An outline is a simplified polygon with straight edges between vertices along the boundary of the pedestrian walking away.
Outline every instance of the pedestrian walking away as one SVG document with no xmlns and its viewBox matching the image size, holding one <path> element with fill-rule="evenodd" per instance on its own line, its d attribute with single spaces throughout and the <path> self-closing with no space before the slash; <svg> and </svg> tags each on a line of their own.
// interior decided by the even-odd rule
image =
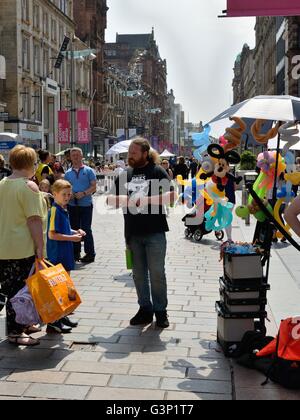
<svg viewBox="0 0 300 420">
<path fill-rule="evenodd" d="M 154 313 L 156 317 L 156 324 L 160 329 L 169 327 L 167 311 L 168 302 L 167 293 L 167 283 L 165 271 L 165 262 L 167 245 L 166 233 L 169 229 L 163 206 L 172 204 L 175 200 L 175 193 L 171 184 L 171 180 L 167 173 L 159 164 L 159 157 L 157 153 L 151 150 L 149 142 L 141 137 L 133 141 L 129 149 L 128 161 L 130 166 L 117 178 L 115 187 L 107 201 L 109 206 L 117 208 L 123 208 L 125 221 L 125 236 L 127 245 L 133 255 L 133 276 L 138 297 L 139 311 L 130 321 L 130 325 L 146 325 L 152 323 Z"/>
<path fill-rule="evenodd" d="M 70 217 L 71 228 L 75 231 L 82 229 L 87 234 L 84 238 L 84 246 L 85 256 L 81 259 L 81 243 L 74 243 L 74 255 L 75 261 L 80 261 L 87 264 L 95 261 L 96 251 L 95 253 L 94 240 L 92 230 L 93 208 L 93 201 L 92 196 L 96 191 L 96 175 L 93 169 L 83 164 L 83 154 L 81 148 L 73 148 L 71 152 L 72 168 L 67 171 L 64 179 L 70 183 L 73 189 L 73 197 L 69 204 L 68 208 Z"/>
</svg>

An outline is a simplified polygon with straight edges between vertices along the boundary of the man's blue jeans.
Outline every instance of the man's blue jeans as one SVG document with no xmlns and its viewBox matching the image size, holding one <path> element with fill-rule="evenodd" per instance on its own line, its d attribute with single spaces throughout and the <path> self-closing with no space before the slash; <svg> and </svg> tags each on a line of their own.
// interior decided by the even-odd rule
<svg viewBox="0 0 300 420">
<path fill-rule="evenodd" d="M 167 285 L 165 269 L 165 262 L 167 245 L 165 233 L 159 233 L 142 236 L 134 235 L 129 239 L 128 244 L 133 253 L 133 276 L 136 288 L 140 307 L 148 311 L 152 311 L 157 312 L 166 310 L 168 305 L 167 292 Z M 150 283 L 149 280 L 149 273 L 150 275 Z"/>
<path fill-rule="evenodd" d="M 74 230 L 82 229 L 86 232 L 86 236 L 84 239 L 84 250 L 87 255 L 92 257 L 96 255 L 94 245 L 94 241 L 92 231 L 92 227 L 93 207 L 92 205 L 88 207 L 76 206 L 68 206 L 68 208 L 70 219 L 71 228 Z M 79 257 L 81 250 L 81 243 L 74 243 L 74 253 L 75 257 Z"/>
</svg>

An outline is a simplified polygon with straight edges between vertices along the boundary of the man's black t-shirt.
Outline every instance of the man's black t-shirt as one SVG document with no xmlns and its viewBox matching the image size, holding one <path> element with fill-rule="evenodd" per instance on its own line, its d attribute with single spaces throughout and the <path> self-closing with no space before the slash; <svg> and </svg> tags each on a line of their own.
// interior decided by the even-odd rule
<svg viewBox="0 0 300 420">
<path fill-rule="evenodd" d="M 10 176 L 12 173 L 9 169 L 5 168 L 0 168 L 0 181 L 5 178 Z"/>
<path fill-rule="evenodd" d="M 140 198 L 157 196 L 172 191 L 171 180 L 167 173 L 162 167 L 153 164 L 149 164 L 143 168 L 133 169 L 130 168 L 121 173 L 117 179 L 115 185 L 114 195 L 128 195 L 135 203 Z M 144 208 L 136 207 L 124 208 L 125 228 L 125 236 L 127 240 L 133 235 L 145 235 L 170 231 L 167 223 L 165 211 L 163 206 L 148 206 Z"/>
</svg>

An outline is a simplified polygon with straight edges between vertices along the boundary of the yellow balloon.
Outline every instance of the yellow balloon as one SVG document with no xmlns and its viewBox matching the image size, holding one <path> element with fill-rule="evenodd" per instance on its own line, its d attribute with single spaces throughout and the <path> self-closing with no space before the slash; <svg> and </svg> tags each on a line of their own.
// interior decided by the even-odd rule
<svg viewBox="0 0 300 420">
<path fill-rule="evenodd" d="M 280 198 L 282 199 L 278 199 L 274 208 L 274 217 L 278 224 L 285 230 L 287 234 L 290 234 L 291 227 L 288 225 L 284 225 L 280 217 L 280 209 L 281 205 L 285 202 L 285 198 Z M 283 238 L 284 235 L 280 232 L 277 232 L 276 236 L 279 238 Z"/>
</svg>

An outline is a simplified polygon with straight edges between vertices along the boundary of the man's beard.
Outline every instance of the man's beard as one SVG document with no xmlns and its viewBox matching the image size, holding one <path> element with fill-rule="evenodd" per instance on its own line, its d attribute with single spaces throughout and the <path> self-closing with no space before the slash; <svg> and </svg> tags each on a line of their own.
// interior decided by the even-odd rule
<svg viewBox="0 0 300 420">
<path fill-rule="evenodd" d="M 128 162 L 130 166 L 131 167 L 135 169 L 138 168 L 144 167 L 146 165 L 147 161 L 147 160 L 140 158 L 142 159 L 137 160 L 130 158 L 128 161 Z"/>
</svg>

